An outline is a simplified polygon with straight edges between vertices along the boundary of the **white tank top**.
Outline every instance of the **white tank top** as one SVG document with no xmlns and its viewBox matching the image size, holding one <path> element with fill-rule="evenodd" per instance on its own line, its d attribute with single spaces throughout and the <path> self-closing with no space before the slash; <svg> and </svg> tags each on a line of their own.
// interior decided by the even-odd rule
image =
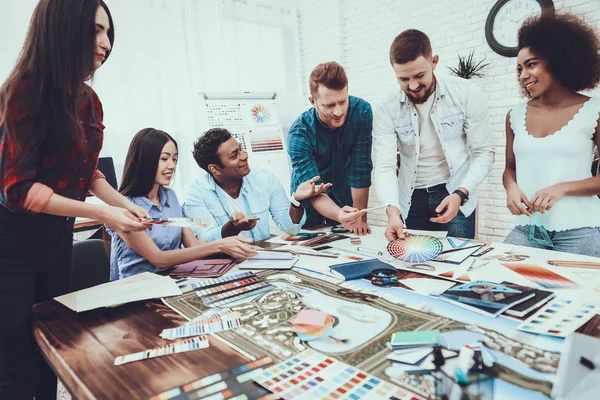
<svg viewBox="0 0 600 400">
<path fill-rule="evenodd" d="M 513 149 L 515 154 L 517 183 L 528 199 L 532 198 L 536 191 L 561 182 L 584 180 L 591 177 L 591 167 L 595 144 L 593 138 L 600 111 L 600 98 L 594 97 L 586 101 L 574 117 L 562 128 L 553 134 L 543 138 L 536 138 L 528 134 L 525 127 L 526 103 L 514 107 L 511 113 L 510 122 L 514 135 Z M 565 196 L 554 205 L 551 210 L 539 215 L 537 222 L 549 231 L 560 231 L 588 227 L 600 227 L 600 198 L 593 196 Z M 530 225 L 530 217 L 522 215 L 516 218 L 517 225 Z"/>
</svg>

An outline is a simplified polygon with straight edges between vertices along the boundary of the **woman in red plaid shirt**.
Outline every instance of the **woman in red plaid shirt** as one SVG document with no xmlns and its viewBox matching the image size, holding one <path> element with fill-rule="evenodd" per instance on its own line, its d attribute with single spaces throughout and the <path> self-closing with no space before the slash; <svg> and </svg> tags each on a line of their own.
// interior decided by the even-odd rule
<svg viewBox="0 0 600 400">
<path fill-rule="evenodd" d="M 3 307 L 3 315 L 0 319 L 0 399 L 37 399 L 56 398 L 56 379 L 36 348 L 32 337 L 31 314 L 33 304 L 66 293 L 69 287 L 74 217 L 84 217 L 100 220 L 116 230 L 146 230 L 137 218 L 148 216 L 144 210 L 128 201 L 110 186 L 96 167 L 103 139 L 102 106 L 95 92 L 85 83 L 108 58 L 114 39 L 114 30 L 109 10 L 103 0 L 41 0 L 34 11 L 23 49 L 14 69 L 0 89 L 0 303 Z M 88 191 L 111 206 L 100 206 L 83 203 Z"/>
</svg>

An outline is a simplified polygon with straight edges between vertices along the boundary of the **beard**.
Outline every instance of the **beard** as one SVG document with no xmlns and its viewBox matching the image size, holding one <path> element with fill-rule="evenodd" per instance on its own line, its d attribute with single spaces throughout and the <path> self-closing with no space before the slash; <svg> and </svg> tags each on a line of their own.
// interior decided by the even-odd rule
<svg viewBox="0 0 600 400">
<path fill-rule="evenodd" d="M 424 93 L 421 97 L 414 97 L 413 92 L 408 92 L 410 91 L 405 92 L 406 94 L 412 102 L 414 104 L 422 104 L 426 102 L 433 93 L 435 90 L 436 84 L 435 86 L 435 81 L 434 81 L 429 88 L 419 90 L 419 94 Z"/>
</svg>

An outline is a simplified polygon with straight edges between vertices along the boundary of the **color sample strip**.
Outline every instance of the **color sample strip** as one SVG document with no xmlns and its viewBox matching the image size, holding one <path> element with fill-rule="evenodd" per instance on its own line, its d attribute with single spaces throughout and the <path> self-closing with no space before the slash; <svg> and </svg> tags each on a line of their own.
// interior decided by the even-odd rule
<svg viewBox="0 0 600 400">
<path fill-rule="evenodd" d="M 273 361 L 270 357 L 265 357 L 260 359 L 208 376 L 196 380 L 186 384 L 166 391 L 157 395 L 150 397 L 149 400 L 170 400 L 175 399 L 179 400 L 188 399 L 236 399 L 261 400 L 276 399 L 269 392 L 252 381 L 252 376 L 260 371 L 264 368 L 271 366 Z"/>
<path fill-rule="evenodd" d="M 207 338 L 202 336 L 195 337 L 176 342 L 160 347 L 126 355 L 116 357 L 113 365 L 121 365 L 132 362 L 179 353 L 186 352 L 209 347 L 209 342 Z"/>
<path fill-rule="evenodd" d="M 558 288 L 573 288 L 579 286 L 577 283 L 565 277 L 538 265 L 532 264 L 510 263 L 503 263 L 502 265 L 531 281 L 545 288 L 553 289 Z"/>
<path fill-rule="evenodd" d="M 308 349 L 295 356 L 254 375 L 254 381 L 265 387 L 281 399 L 380 399 L 413 399 L 417 400 L 421 398 L 407 391 L 349 365 L 310 349 Z"/>
<path fill-rule="evenodd" d="M 434 259 L 442 252 L 443 246 L 439 239 L 431 236 L 421 235 L 412 235 L 402 240 L 396 240 L 389 243 L 387 247 L 388 252 L 395 258 L 405 262 L 414 263 L 420 263 L 429 261 Z"/>
<path fill-rule="evenodd" d="M 340 234 L 331 233 L 329 234 L 321 235 L 311 239 L 298 243 L 300 246 L 313 248 L 331 242 L 348 238 L 348 236 Z"/>
<path fill-rule="evenodd" d="M 186 217 L 177 218 L 141 218 L 140 221 L 142 224 L 149 225 L 176 226 L 174 227 L 205 227 L 210 224 L 210 220 L 205 218 L 184 218 Z"/>
<path fill-rule="evenodd" d="M 533 333 L 559 337 L 565 337 L 572 333 L 596 315 L 600 309 L 597 305 L 573 301 L 566 299 L 556 299 L 547 304 L 546 306 L 518 326 L 517 330 Z"/>
<path fill-rule="evenodd" d="M 250 272 L 245 272 L 236 275 L 198 282 L 193 285 L 199 286 L 196 290 L 197 294 L 208 307 L 218 307 L 238 300 L 274 289 L 274 286 L 268 283 Z"/>
<path fill-rule="evenodd" d="M 186 337 L 229 330 L 236 328 L 242 325 L 241 315 L 237 312 L 230 312 L 232 311 L 218 314 L 202 319 L 196 319 L 176 328 L 164 329 L 160 335 L 162 338 L 170 340 Z"/>
</svg>

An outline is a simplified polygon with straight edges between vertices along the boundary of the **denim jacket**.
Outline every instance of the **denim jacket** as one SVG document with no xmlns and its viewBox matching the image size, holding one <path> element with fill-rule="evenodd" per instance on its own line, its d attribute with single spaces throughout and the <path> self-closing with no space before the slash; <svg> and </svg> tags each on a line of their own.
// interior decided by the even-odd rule
<svg viewBox="0 0 600 400">
<path fill-rule="evenodd" d="M 437 84 L 434 101 L 431 111 L 431 117 L 440 141 L 451 175 L 446 187 L 450 194 L 461 186 L 469 190 L 469 201 L 459 209 L 468 217 L 474 210 L 477 202 L 477 188 L 485 179 L 491 170 L 494 162 L 494 140 L 485 99 L 480 89 L 469 81 L 454 77 L 436 76 Z M 418 117 L 416 108 L 402 90 L 391 94 L 376 111 L 374 116 L 373 145 L 374 182 L 379 200 L 384 204 L 394 205 L 400 210 L 403 217 L 407 219 L 417 173 L 417 164 L 420 151 Z M 400 168 L 396 176 L 397 151 L 400 157 Z"/>
</svg>

